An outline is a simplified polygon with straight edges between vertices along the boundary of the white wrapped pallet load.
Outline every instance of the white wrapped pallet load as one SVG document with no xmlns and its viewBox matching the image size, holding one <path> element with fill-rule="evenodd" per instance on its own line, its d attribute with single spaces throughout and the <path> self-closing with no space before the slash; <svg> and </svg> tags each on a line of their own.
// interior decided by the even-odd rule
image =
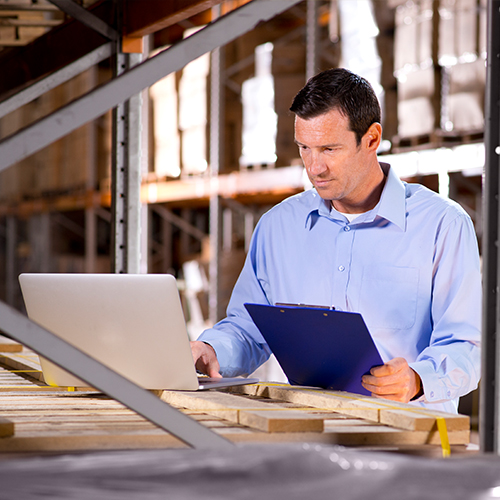
<svg viewBox="0 0 500 500">
<path fill-rule="evenodd" d="M 276 160 L 277 115 L 274 106 L 274 81 L 271 71 L 273 44 L 267 43 L 257 47 L 255 51 L 255 77 L 243 82 L 242 89 L 243 123 L 242 132 L 242 154 L 240 158 L 240 167 L 247 167 L 274 164 Z"/>
</svg>

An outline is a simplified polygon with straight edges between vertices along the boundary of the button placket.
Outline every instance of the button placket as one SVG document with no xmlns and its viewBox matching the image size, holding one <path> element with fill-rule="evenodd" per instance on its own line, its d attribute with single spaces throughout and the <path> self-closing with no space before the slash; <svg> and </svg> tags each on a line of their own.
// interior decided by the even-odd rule
<svg viewBox="0 0 500 500">
<path fill-rule="evenodd" d="M 349 225 L 343 223 L 337 227 L 337 235 L 335 243 L 335 255 L 334 266 L 330 269 L 334 274 L 332 294 L 331 301 L 337 309 L 347 310 L 347 290 L 349 279 L 352 248 L 352 244 L 354 232 Z"/>
</svg>

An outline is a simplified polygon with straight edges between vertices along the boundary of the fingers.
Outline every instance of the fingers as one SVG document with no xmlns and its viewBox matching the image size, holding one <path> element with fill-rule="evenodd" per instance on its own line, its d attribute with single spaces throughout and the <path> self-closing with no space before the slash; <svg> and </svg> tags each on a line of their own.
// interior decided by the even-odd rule
<svg viewBox="0 0 500 500">
<path fill-rule="evenodd" d="M 210 377 L 217 378 L 221 378 L 220 368 L 215 351 L 212 346 L 200 341 L 192 341 L 190 342 L 193 359 L 196 369 Z"/>
<path fill-rule="evenodd" d="M 383 365 L 372 368 L 369 375 L 362 376 L 362 384 L 365 389 L 372 393 L 372 396 L 387 399 L 405 402 L 409 401 L 420 391 L 421 383 L 420 378 L 416 372 L 410 368 L 407 362 L 402 358 L 394 358 Z"/>
<path fill-rule="evenodd" d="M 407 361 L 403 358 L 393 358 L 383 365 L 378 366 L 374 367 L 370 370 L 370 374 L 376 377 L 380 377 L 389 376 L 397 373 L 402 370 L 406 369 L 408 365 Z"/>
<path fill-rule="evenodd" d="M 372 393 L 372 396 L 377 397 L 396 400 L 404 400 L 409 388 L 409 385 L 396 383 L 392 384 L 384 385 L 375 385 L 368 383 L 367 384 L 363 378 L 362 386 L 367 390 Z"/>
</svg>

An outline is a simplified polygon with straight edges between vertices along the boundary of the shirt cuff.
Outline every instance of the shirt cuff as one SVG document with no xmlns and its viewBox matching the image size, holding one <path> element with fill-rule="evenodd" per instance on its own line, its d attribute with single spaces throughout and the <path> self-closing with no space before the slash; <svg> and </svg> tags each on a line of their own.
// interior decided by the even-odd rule
<svg viewBox="0 0 500 500">
<path fill-rule="evenodd" d="M 427 361 L 418 361 L 413 363 L 409 363 L 409 366 L 420 376 L 424 393 L 421 397 L 415 400 L 416 401 L 438 402 L 451 399 L 451 391 L 444 385 L 435 372 L 431 362 Z"/>
<path fill-rule="evenodd" d="M 210 335 L 210 330 L 207 330 L 196 339 L 210 345 L 215 351 L 220 368 L 220 374 L 224 377 L 249 376 L 248 374 L 243 372 L 241 368 L 233 366 L 232 358 L 230 342 L 225 338 L 220 338 L 220 332 L 216 333 L 217 337 Z"/>
</svg>

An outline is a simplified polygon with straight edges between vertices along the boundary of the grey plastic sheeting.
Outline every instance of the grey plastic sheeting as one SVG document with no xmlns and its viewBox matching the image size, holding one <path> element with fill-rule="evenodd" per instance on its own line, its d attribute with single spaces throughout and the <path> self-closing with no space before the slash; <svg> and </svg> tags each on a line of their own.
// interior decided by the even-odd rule
<svg viewBox="0 0 500 500">
<path fill-rule="evenodd" d="M 101 500 L 156 499 L 207 500 L 243 499 L 302 500 L 306 499 L 379 500 L 448 499 L 461 500 L 500 498 L 500 459 L 496 457 L 478 456 L 463 458 L 435 459 L 410 457 L 391 453 L 377 453 L 353 451 L 337 447 L 299 444 L 283 446 L 237 446 L 232 450 L 221 452 L 186 449 L 177 450 L 109 452 L 0 461 L 0 499 L 97 499 Z"/>
</svg>

